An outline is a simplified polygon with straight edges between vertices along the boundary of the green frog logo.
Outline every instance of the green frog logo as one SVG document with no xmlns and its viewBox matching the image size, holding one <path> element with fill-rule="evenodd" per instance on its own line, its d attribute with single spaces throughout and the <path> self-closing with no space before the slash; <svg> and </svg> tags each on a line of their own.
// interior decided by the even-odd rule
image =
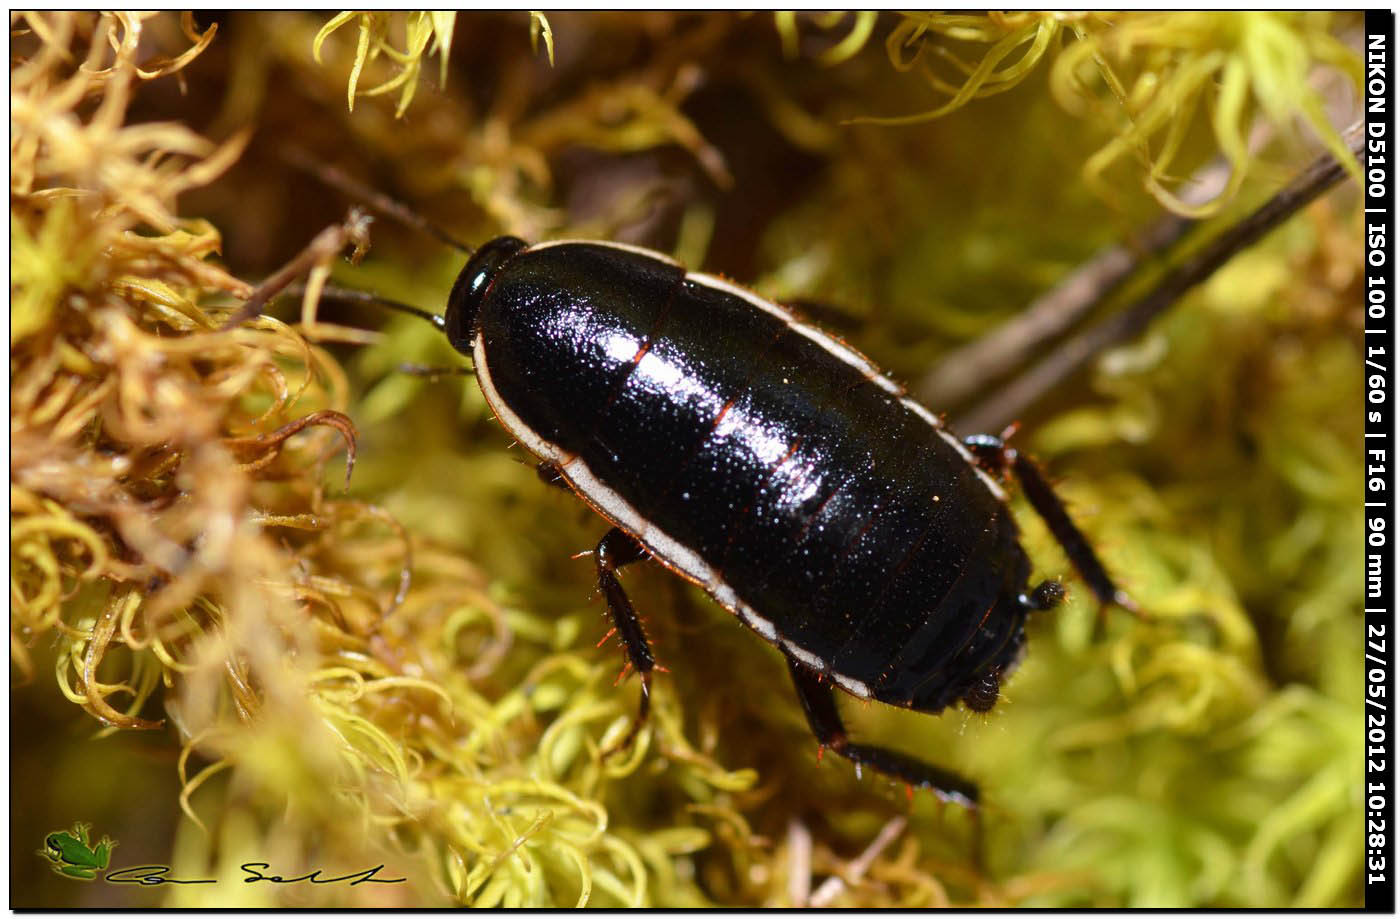
<svg viewBox="0 0 1400 919">
<path fill-rule="evenodd" d="M 65 876 L 86 880 L 91 880 L 108 867 L 111 851 L 117 844 L 105 835 L 94 849 L 89 842 L 89 824 L 75 823 L 71 832 L 63 831 L 50 833 L 45 839 L 45 847 L 38 852 L 49 860 L 54 871 Z"/>
</svg>

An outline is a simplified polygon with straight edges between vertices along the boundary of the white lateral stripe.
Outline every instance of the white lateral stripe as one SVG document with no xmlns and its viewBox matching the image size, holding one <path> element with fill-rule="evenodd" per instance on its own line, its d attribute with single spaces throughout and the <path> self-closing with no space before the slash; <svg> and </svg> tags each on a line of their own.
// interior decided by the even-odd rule
<svg viewBox="0 0 1400 919">
<path fill-rule="evenodd" d="M 864 683 L 838 674 L 833 674 L 832 677 L 835 682 L 850 693 L 862 698 L 870 698 L 872 693 L 868 686 Z"/>
<path fill-rule="evenodd" d="M 743 299 L 763 311 L 780 318 L 792 329 L 820 346 L 843 362 L 861 372 L 864 377 L 889 392 L 898 395 L 904 392 L 898 385 L 883 375 L 874 363 L 848 346 L 836 340 L 818 328 L 804 323 L 779 304 L 764 298 L 755 293 L 716 276 L 698 272 L 688 272 L 686 278 L 697 283 Z"/>
<path fill-rule="evenodd" d="M 951 446 L 955 449 L 965 462 L 975 466 L 976 462 L 973 456 L 963 443 L 957 438 L 940 428 L 939 433 L 942 438 Z"/>
<path fill-rule="evenodd" d="M 473 364 L 478 383 L 489 405 L 508 432 L 537 456 L 562 467 L 573 460 L 566 452 L 536 435 L 506 404 L 494 387 L 486 357 L 483 338 L 478 334 L 473 347 Z"/>
<path fill-rule="evenodd" d="M 800 334 L 815 342 L 846 363 L 863 372 L 866 379 L 888 392 L 897 396 L 903 395 L 903 390 L 899 385 L 887 377 L 867 358 L 823 332 L 818 328 L 794 319 L 789 323 L 791 327 Z"/>
<path fill-rule="evenodd" d="M 650 524 L 631 505 L 595 477 L 582 457 L 574 456 L 540 437 L 509 408 L 494 387 L 482 340 L 479 336 L 473 352 L 479 384 L 490 406 L 507 430 L 536 455 L 559 466 L 561 474 L 580 491 L 591 499 L 613 522 L 639 537 L 653 553 L 678 568 L 714 593 L 722 586 L 712 570 L 695 554 Z"/>
<path fill-rule="evenodd" d="M 722 292 L 741 298 L 763 311 L 782 319 L 790 324 L 795 321 L 793 315 L 779 304 L 761 297 L 755 293 L 719 277 L 700 272 L 687 272 L 686 279 Z"/>
<path fill-rule="evenodd" d="M 962 442 L 940 427 L 937 431 L 943 439 L 955 449 L 964 460 L 971 465 L 980 479 L 998 500 L 1004 502 L 1008 499 L 1004 490 L 981 466 Z"/>
<path fill-rule="evenodd" d="M 738 608 L 740 617 L 751 627 L 770 642 L 776 643 L 780 640 L 774 624 L 765 618 L 760 616 L 750 607 L 740 604 Z"/>
<path fill-rule="evenodd" d="M 918 402 L 905 396 L 903 388 L 883 374 L 876 365 L 863 355 L 831 337 L 818 328 L 803 323 L 781 306 L 739 286 L 717 277 L 703 273 L 687 272 L 688 279 L 743 299 L 763 311 L 781 318 L 794 330 L 821 346 L 834 356 L 860 371 L 869 380 L 889 393 L 900 397 L 901 404 L 935 429 L 958 453 L 963 460 L 971 465 L 979 478 L 998 501 L 1007 501 L 1007 495 L 998 483 L 983 470 L 963 444 L 944 429 L 939 419 Z"/>
<path fill-rule="evenodd" d="M 680 263 L 667 254 L 636 245 L 602 240 L 561 239 L 541 242 L 527 247 L 524 251 L 528 252 L 537 251 L 561 245 L 579 244 L 605 247 L 633 253 L 662 261 L 674 267 L 685 268 Z"/>
<path fill-rule="evenodd" d="M 816 655 L 803 649 L 790 640 L 783 639 L 781 643 L 785 651 L 809 668 L 822 673 L 828 672 L 824 661 Z"/>
<path fill-rule="evenodd" d="M 1007 501 L 1007 496 L 1004 490 L 996 480 L 991 477 L 988 473 L 979 466 L 974 466 L 975 471 L 986 486 L 993 494 L 997 499 L 1003 502 Z"/>
<path fill-rule="evenodd" d="M 900 400 L 902 405 L 907 409 L 913 412 L 932 427 L 936 429 L 942 429 L 943 426 L 939 418 L 921 404 L 911 398 L 905 397 Z"/>
</svg>

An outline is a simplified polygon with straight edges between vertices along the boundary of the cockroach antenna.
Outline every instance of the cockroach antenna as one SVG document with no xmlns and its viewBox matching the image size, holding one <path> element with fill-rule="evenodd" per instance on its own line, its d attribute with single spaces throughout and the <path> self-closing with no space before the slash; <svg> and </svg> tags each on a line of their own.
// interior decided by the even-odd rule
<svg viewBox="0 0 1400 919">
<path fill-rule="evenodd" d="M 316 158 L 298 146 L 287 146 L 280 155 L 290 165 L 310 175 L 326 185 L 411 228 L 431 236 L 441 242 L 470 256 L 475 253 L 476 248 L 463 243 L 445 230 L 404 204 L 356 180 L 339 168 Z M 383 307 L 417 317 L 431 323 L 440 331 L 446 331 L 445 318 L 440 315 L 369 292 L 327 285 L 322 290 L 322 295 L 335 300 Z M 428 368 L 434 376 L 441 370 Z"/>
<path fill-rule="evenodd" d="M 429 322 L 441 331 L 445 331 L 445 317 L 414 306 L 386 298 L 372 292 L 329 285 L 324 285 L 321 290 L 321 297 L 340 302 L 379 306 L 411 315 Z M 288 288 L 287 293 L 294 295 L 302 293 L 306 288 L 302 285 L 294 285 Z"/>
<path fill-rule="evenodd" d="M 304 150 L 290 145 L 282 151 L 282 158 L 292 166 L 311 175 L 326 184 L 411 228 L 429 235 L 443 243 L 459 250 L 470 256 L 476 249 L 460 241 L 445 230 L 404 204 L 363 184 L 335 166 L 318 160 Z"/>
</svg>

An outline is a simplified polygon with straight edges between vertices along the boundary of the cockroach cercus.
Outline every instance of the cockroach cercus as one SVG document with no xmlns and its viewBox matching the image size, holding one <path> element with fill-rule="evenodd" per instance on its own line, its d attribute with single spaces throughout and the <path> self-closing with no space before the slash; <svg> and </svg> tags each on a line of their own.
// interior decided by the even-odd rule
<svg viewBox="0 0 1400 919">
<path fill-rule="evenodd" d="M 533 244 L 502 236 L 477 249 L 456 280 L 443 317 L 408 308 L 442 328 L 454 348 L 469 358 L 488 405 L 508 432 L 538 458 L 541 477 L 569 487 L 612 525 L 595 550 L 597 582 L 631 665 L 641 677 L 641 702 L 624 747 L 646 720 L 654 660 L 642 625 L 617 576 L 619 567 L 650 557 L 694 583 L 783 653 L 811 728 L 824 748 L 951 800 L 975 807 L 976 784 L 910 755 L 849 740 L 835 702 L 834 690 L 931 714 L 957 703 L 985 713 L 1023 654 L 1027 616 L 1058 604 L 1064 591 L 1056 580 L 1028 586 L 1030 567 L 1001 484 L 1012 473 L 1101 604 L 1128 604 L 1036 465 L 997 436 L 956 437 L 865 357 L 774 303 L 718 277 L 689 271 L 664 254 L 616 242 L 556 241 Z"/>
</svg>

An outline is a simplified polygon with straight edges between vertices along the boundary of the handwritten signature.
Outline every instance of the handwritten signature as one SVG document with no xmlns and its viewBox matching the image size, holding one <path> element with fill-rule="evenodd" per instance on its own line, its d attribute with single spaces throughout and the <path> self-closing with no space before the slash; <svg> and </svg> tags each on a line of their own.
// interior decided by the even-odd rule
<svg viewBox="0 0 1400 919">
<path fill-rule="evenodd" d="M 265 862 L 247 862 L 239 867 L 247 876 L 242 880 L 248 884 L 263 882 L 278 884 L 289 884 L 307 882 L 314 884 L 329 884 L 349 882 L 351 887 L 364 883 L 405 883 L 407 878 L 383 878 L 376 876 L 385 866 L 381 864 L 364 870 L 335 877 L 323 877 L 320 869 L 295 877 L 284 877 L 280 875 L 263 873 L 271 866 Z M 122 869 L 106 873 L 105 880 L 110 883 L 155 886 L 166 884 L 204 884 L 217 883 L 216 879 L 188 879 L 169 877 L 170 867 L 162 865 L 148 865 Z"/>
</svg>

